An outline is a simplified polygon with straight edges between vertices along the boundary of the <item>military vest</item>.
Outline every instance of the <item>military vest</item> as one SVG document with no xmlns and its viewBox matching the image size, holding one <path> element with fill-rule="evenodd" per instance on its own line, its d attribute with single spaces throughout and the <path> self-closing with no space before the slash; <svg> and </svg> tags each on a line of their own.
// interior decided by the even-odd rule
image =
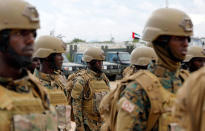
<svg viewBox="0 0 205 131">
<path fill-rule="evenodd" d="M 145 130 L 150 131 L 158 120 L 159 123 L 159 131 L 166 131 L 171 129 L 172 125 L 172 124 L 176 123 L 176 119 L 173 117 L 172 113 L 172 109 L 175 101 L 176 95 L 173 93 L 165 89 L 161 84 L 159 80 L 155 75 L 148 71 L 140 71 L 140 72 L 136 74 L 137 75 L 132 77 L 136 77 L 135 80 L 145 91 L 148 96 L 149 99 L 151 104 L 151 109 L 149 113 L 147 129 Z M 176 87 L 174 88 L 178 88 L 180 87 Z M 175 86 L 177 85 L 172 85 Z"/>
<path fill-rule="evenodd" d="M 85 112 L 88 112 L 84 115 L 91 119 L 94 120 L 99 121 L 99 115 L 100 117 L 99 110 L 99 105 L 103 97 L 109 92 L 109 88 L 108 86 L 103 79 L 99 80 L 97 80 L 90 78 L 88 82 L 88 90 L 90 91 L 90 95 L 88 96 L 84 95 L 85 100 L 83 104 L 83 110 L 85 110 Z"/>
<path fill-rule="evenodd" d="M 42 92 L 44 92 L 42 89 L 35 85 L 30 85 L 36 83 L 31 80 L 28 80 L 31 82 L 25 81 L 23 81 L 22 85 L 28 86 L 29 88 L 28 92 L 21 92 L 21 93 L 8 89 L 4 86 L 0 86 L 0 119 L 1 117 L 0 124 L 0 130 L 3 131 L 21 131 L 36 130 L 34 129 L 41 131 L 49 131 L 54 130 L 52 131 L 57 131 L 56 119 L 56 115 L 55 111 L 50 111 L 45 107 L 48 105 L 44 105 L 43 99 L 41 99 L 43 95 Z M 53 108 L 51 106 L 50 110 Z"/>
<path fill-rule="evenodd" d="M 54 106 L 55 106 L 57 114 L 58 120 L 58 128 L 61 129 L 69 130 L 71 127 L 71 106 L 69 105 L 68 104 L 67 98 L 64 91 L 66 84 L 66 82 L 63 77 L 59 74 L 55 75 L 51 75 L 43 73 L 38 74 L 40 75 L 39 79 L 44 86 L 47 87 L 46 89 L 48 93 L 48 95 L 50 99 L 50 104 Z"/>
<path fill-rule="evenodd" d="M 101 115 L 104 119 L 105 122 L 102 127 L 102 131 L 107 131 L 107 130 L 111 131 L 115 131 L 116 126 L 117 108 L 116 102 L 120 99 L 120 95 L 126 87 L 126 85 L 130 83 L 130 81 L 137 81 L 140 85 L 146 92 L 149 98 L 151 105 L 151 110 L 148 119 L 148 124 L 147 131 L 151 130 L 157 121 L 158 119 L 160 124 L 159 126 L 161 131 L 163 131 L 167 129 L 167 128 L 171 128 L 172 125 L 175 121 L 171 114 L 171 109 L 173 105 L 173 103 L 175 99 L 175 94 L 174 94 L 163 88 L 163 86 L 161 85 L 159 80 L 155 75 L 148 71 L 142 70 L 140 70 L 140 71 L 131 76 L 127 77 L 123 79 L 117 84 L 117 88 L 116 88 L 109 93 L 109 94 L 104 97 L 101 103 L 100 109 Z M 179 77 L 184 81 L 189 75 L 188 71 L 182 70 L 181 70 L 179 74 Z M 175 86 L 177 85 L 176 83 Z M 180 87 L 175 87 L 178 88 Z"/>
</svg>

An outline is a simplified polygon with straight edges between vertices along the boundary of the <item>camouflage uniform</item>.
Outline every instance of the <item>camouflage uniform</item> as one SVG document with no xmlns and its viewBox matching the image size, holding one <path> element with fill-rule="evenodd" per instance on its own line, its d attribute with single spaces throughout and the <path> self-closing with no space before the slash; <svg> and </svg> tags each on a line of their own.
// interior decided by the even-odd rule
<svg viewBox="0 0 205 131">
<path fill-rule="evenodd" d="M 17 80 L 14 80 L 10 78 L 6 78 L 0 77 L 0 104 L 0 119 L 1 117 L 0 124 L 0 130 L 3 131 L 14 131 L 12 130 L 19 131 L 31 131 L 35 130 L 44 131 L 44 130 L 49 131 L 57 131 L 57 127 L 56 123 L 57 121 L 55 109 L 54 111 L 53 108 L 49 106 L 49 101 L 47 95 L 47 94 L 43 88 L 34 76 L 28 72 L 27 73 L 24 69 L 23 73 L 23 77 Z"/>
<path fill-rule="evenodd" d="M 101 100 L 104 95 L 108 93 L 109 89 L 109 85 L 108 80 L 104 73 L 102 74 L 98 74 L 88 69 L 86 74 L 81 76 L 78 76 L 75 80 L 73 89 L 71 93 L 72 101 L 72 106 L 75 120 L 77 129 L 75 130 L 80 131 L 99 131 L 102 124 L 102 120 L 100 116 L 99 109 L 98 110 L 99 106 Z M 88 76 L 88 78 L 84 77 Z"/>
<path fill-rule="evenodd" d="M 40 72 L 37 70 L 35 70 L 34 75 L 38 77 L 43 86 L 47 87 L 48 89 L 52 89 L 56 88 L 58 89 L 65 90 L 65 89 L 67 85 L 67 81 L 64 75 L 61 74 L 61 71 L 55 71 L 55 73 L 53 74 L 48 74 L 41 72 Z"/>
<path fill-rule="evenodd" d="M 68 104 L 66 96 L 66 92 L 67 82 L 65 76 L 61 75 L 60 72 L 60 71 L 54 73 L 56 74 L 46 74 L 37 70 L 35 70 L 35 74 L 39 79 L 39 80 L 43 86 L 47 88 L 48 94 L 50 98 L 50 103 L 54 106 L 56 107 L 58 118 L 58 127 L 64 129 L 65 127 L 68 131 L 71 127 L 71 123 L 70 116 L 71 107 L 66 104 Z M 66 105 L 68 106 L 63 106 Z"/>
<path fill-rule="evenodd" d="M 157 62 L 152 65 L 147 69 L 150 71 L 142 70 L 136 73 L 128 78 L 127 83 L 125 90 L 121 93 L 121 97 L 117 104 L 118 110 L 116 129 L 118 131 L 163 131 L 172 130 L 176 121 L 172 114 L 172 110 L 175 100 L 177 91 L 185 80 L 189 73 L 185 71 L 179 71 L 180 64 L 185 58 L 185 54 L 175 48 L 176 44 L 180 49 L 186 50 L 188 46 L 188 42 L 190 37 L 193 33 L 193 25 L 191 20 L 189 16 L 185 13 L 181 11 L 176 9 L 167 8 L 163 8 L 157 10 L 153 12 L 151 16 L 148 20 L 144 29 L 143 36 L 143 40 L 153 43 L 153 47 L 158 57 Z"/>
<path fill-rule="evenodd" d="M 132 75 L 138 71 L 135 67 L 134 65 L 131 65 L 127 67 L 123 70 L 123 77 L 127 77 Z"/>
<path fill-rule="evenodd" d="M 27 70 L 23 69 L 30 61 L 35 37 L 35 31 L 40 28 L 40 22 L 38 13 L 35 7 L 28 3 L 22 0 L 0 0 L 0 32 L 1 38 L 0 43 L 1 47 L 1 62 L 0 93 L 0 131 L 57 131 L 56 119 L 56 113 L 54 109 L 50 106 L 48 97 L 47 93 L 41 85 L 39 81 L 29 72 Z M 30 50 L 27 54 L 22 53 L 24 48 L 28 48 Z M 12 49 L 14 52 L 8 51 L 8 48 Z M 13 65 L 12 63 L 8 64 L 11 61 L 17 65 Z M 13 31 L 17 31 L 16 33 L 12 33 Z M 22 56 L 24 60 L 20 60 Z M 18 48 L 19 44 L 22 46 Z M 9 77 L 4 77 L 2 76 L 11 76 Z M 15 54 L 16 58 L 13 58 Z M 2 64 L 5 66 L 3 68 Z M 15 40 L 12 39 L 15 38 Z"/>
<path fill-rule="evenodd" d="M 143 88 L 140 88 L 138 84 L 139 83 L 134 82 L 136 83 L 129 84 L 125 89 L 121 96 L 122 98 L 120 99 L 125 99 L 129 101 L 135 105 L 135 110 L 131 111 L 134 112 L 138 113 L 133 115 L 126 113 L 128 112 L 121 108 L 119 110 L 119 115 L 125 115 L 127 116 L 122 118 L 124 118 L 123 121 L 127 121 L 130 123 L 126 125 L 122 124 L 118 124 L 118 128 L 121 128 L 121 130 L 125 129 L 129 130 L 133 130 L 142 131 L 146 130 L 149 113 L 151 106 L 150 101 L 148 96 Z M 182 84 L 182 79 L 177 75 L 180 75 L 176 72 L 171 72 L 167 69 L 157 65 L 153 65 L 153 68 L 149 68 L 148 70 L 154 74 L 158 77 L 159 77 L 160 82 L 165 89 L 173 93 L 175 93 Z M 155 123 L 155 125 L 153 129 L 151 130 L 158 130 L 158 123 Z M 127 127 L 122 127 L 125 126 Z"/>
<path fill-rule="evenodd" d="M 67 96 L 66 90 L 67 86 L 67 82 L 66 78 L 62 75 L 59 69 L 61 69 L 62 64 L 63 60 L 62 53 L 65 53 L 66 47 L 62 40 L 56 37 L 47 35 L 39 37 L 35 44 L 35 51 L 33 57 L 39 58 L 41 63 L 42 68 L 40 68 L 40 71 L 36 70 L 35 70 L 34 74 L 38 77 L 43 86 L 45 86 L 49 96 L 51 104 L 56 108 L 58 120 L 58 128 L 61 130 L 68 130 L 71 128 L 71 124 L 70 117 L 71 107 L 68 102 L 66 94 Z M 45 68 L 45 70 L 46 70 L 50 69 L 51 71 L 49 74 L 43 73 L 45 71 L 41 71 Z M 44 64 L 45 61 L 49 63 L 45 63 L 49 66 L 45 67 Z"/>
</svg>

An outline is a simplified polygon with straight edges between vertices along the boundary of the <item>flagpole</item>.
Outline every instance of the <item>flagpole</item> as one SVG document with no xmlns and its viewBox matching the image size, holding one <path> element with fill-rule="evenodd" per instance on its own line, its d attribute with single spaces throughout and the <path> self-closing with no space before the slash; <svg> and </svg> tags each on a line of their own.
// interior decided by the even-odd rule
<svg viewBox="0 0 205 131">
<path fill-rule="evenodd" d="M 166 4 L 166 8 L 168 8 L 168 3 L 169 5 L 168 0 L 165 0 Z"/>
</svg>

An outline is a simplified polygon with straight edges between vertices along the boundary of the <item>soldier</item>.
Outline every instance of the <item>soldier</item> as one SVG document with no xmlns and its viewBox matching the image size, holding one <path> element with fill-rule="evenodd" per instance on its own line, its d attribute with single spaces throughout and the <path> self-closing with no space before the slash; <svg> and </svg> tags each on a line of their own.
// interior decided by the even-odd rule
<svg viewBox="0 0 205 131">
<path fill-rule="evenodd" d="M 179 124 L 182 127 L 178 127 L 179 129 L 182 128 L 186 131 L 204 131 L 205 129 L 205 109 L 204 111 L 205 105 L 205 97 L 204 99 L 205 93 L 205 67 L 203 67 L 203 68 L 191 74 L 189 78 L 187 79 L 183 85 L 179 90 L 177 93 L 176 104 L 174 110 L 174 114 L 178 120 Z"/>
<path fill-rule="evenodd" d="M 75 130 L 80 131 L 99 131 L 102 124 L 102 120 L 100 116 L 99 110 L 99 106 L 100 102 L 104 95 L 106 95 L 109 91 L 109 82 L 107 78 L 103 72 L 102 71 L 102 63 L 105 58 L 104 53 L 102 50 L 94 47 L 90 47 L 84 52 L 82 60 L 87 63 L 88 69 L 74 80 L 74 86 L 71 93 L 72 101 L 72 106 L 75 120 L 77 129 Z"/>
<path fill-rule="evenodd" d="M 39 16 L 37 11 L 35 7 L 24 1 L 20 0 L 0 0 L 0 61 L 0 131 L 32 131 L 36 130 L 41 131 L 57 131 L 56 119 L 55 112 L 52 111 L 52 108 L 49 104 L 48 96 L 46 92 L 37 80 L 25 67 L 31 63 L 34 41 L 36 35 L 36 31 L 39 27 Z"/>
<path fill-rule="evenodd" d="M 34 73 L 35 68 L 36 69 L 39 70 L 40 68 L 40 60 L 37 58 L 32 58 L 32 62 L 29 66 L 28 64 L 28 67 L 27 67 L 30 72 L 33 73 Z"/>
<path fill-rule="evenodd" d="M 155 52 L 154 52 L 153 48 L 149 47 L 139 47 L 141 48 L 136 48 L 132 51 L 131 56 L 131 61 L 130 59 L 131 65 L 124 69 L 123 73 L 123 77 L 127 77 L 132 75 L 138 71 L 138 70 L 143 69 L 147 69 L 148 64 L 153 61 L 153 62 L 156 61 L 157 57 Z"/>
<path fill-rule="evenodd" d="M 186 57 L 184 61 L 185 64 L 190 72 L 192 72 L 196 71 L 205 65 L 205 53 L 202 47 L 196 46 L 191 46 L 193 47 L 189 47 L 188 50 Z"/>
<path fill-rule="evenodd" d="M 186 73 L 182 72 L 182 76 L 180 72 L 179 73 L 180 64 L 185 58 L 190 37 L 193 33 L 193 27 L 192 22 L 189 16 L 185 13 L 179 10 L 170 8 L 162 8 L 153 12 L 151 16 L 145 26 L 142 39 L 149 42 L 153 43 L 153 47 L 158 57 L 158 61 L 150 68 L 147 69 L 150 71 L 142 70 L 127 79 L 127 85 L 121 96 L 120 100 L 118 102 L 118 110 L 116 131 L 127 131 L 133 130 L 142 131 L 146 130 L 148 131 L 152 130 L 167 131 L 172 125 L 175 121 L 171 114 L 171 110 L 175 99 L 175 94 L 178 89 L 182 84 L 183 79 L 185 79 Z"/>
<path fill-rule="evenodd" d="M 61 75 L 61 72 L 60 72 L 63 61 L 62 53 L 64 53 L 66 48 L 63 42 L 59 39 L 53 36 L 42 36 L 36 41 L 35 46 L 35 50 L 34 57 L 40 59 L 40 68 L 39 70 L 35 70 L 34 74 L 38 77 L 41 83 L 45 88 L 48 92 L 48 94 L 50 98 L 50 102 L 54 107 L 55 105 L 57 113 L 58 119 L 58 128 L 62 130 L 69 130 L 71 125 L 70 120 L 70 112 L 71 108 L 72 107 L 68 106 L 68 102 L 66 97 L 66 93 L 67 83 L 65 76 Z"/>
</svg>

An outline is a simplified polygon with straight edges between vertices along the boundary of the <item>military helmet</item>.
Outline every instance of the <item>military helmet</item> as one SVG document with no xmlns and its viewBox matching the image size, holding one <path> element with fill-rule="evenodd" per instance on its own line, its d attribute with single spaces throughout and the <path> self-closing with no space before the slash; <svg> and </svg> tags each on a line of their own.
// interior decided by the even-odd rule
<svg viewBox="0 0 205 131">
<path fill-rule="evenodd" d="M 157 56 L 153 48 L 149 47 L 138 47 L 140 48 L 135 48 L 131 53 L 131 64 L 134 65 L 145 66 L 149 64 L 151 60 L 156 60 L 157 58 Z"/>
<path fill-rule="evenodd" d="M 94 47 L 90 47 L 84 52 L 82 60 L 86 62 L 89 62 L 93 60 L 104 60 L 105 58 L 104 51 L 101 49 Z"/>
<path fill-rule="evenodd" d="M 52 36 L 46 36 L 48 35 L 39 37 L 34 46 L 35 52 L 33 56 L 34 57 L 41 58 L 45 58 L 49 56 L 50 54 L 55 53 L 65 53 L 66 49 L 66 45 L 63 42 L 63 41 L 56 37 Z"/>
<path fill-rule="evenodd" d="M 142 39 L 149 42 L 153 42 L 155 40 L 160 36 L 164 35 L 173 36 L 192 36 L 193 34 L 193 25 L 191 20 L 189 16 L 184 12 L 176 9 L 168 8 L 162 8 L 153 12 L 151 16 L 148 20 L 143 31 L 143 34 Z"/>
<path fill-rule="evenodd" d="M 205 58 L 205 53 L 202 47 L 196 46 L 192 46 L 188 48 L 188 51 L 185 59 L 184 62 L 188 62 L 193 58 L 199 57 L 200 58 Z"/>
<path fill-rule="evenodd" d="M 35 7 L 34 7 L 28 3 L 22 0 L 0 0 L 0 31 L 6 29 L 36 29 L 40 28 L 39 21 L 39 16 L 37 11 Z"/>
</svg>

